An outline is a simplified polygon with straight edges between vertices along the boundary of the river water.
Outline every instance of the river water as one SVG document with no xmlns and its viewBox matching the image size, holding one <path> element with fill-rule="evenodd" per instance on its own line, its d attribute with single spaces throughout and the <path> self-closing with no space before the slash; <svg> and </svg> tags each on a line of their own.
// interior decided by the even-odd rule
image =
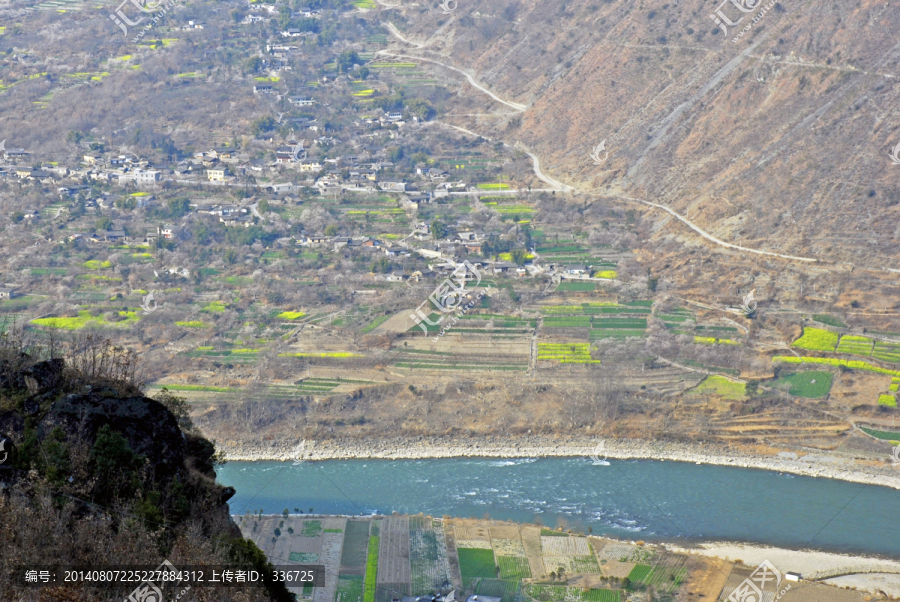
<svg viewBox="0 0 900 602">
<path fill-rule="evenodd" d="M 322 514 L 415 514 L 421 512 L 435 516 L 490 518 L 564 527 L 622 539 L 654 541 L 744 541 L 795 549 L 806 548 L 900 558 L 900 491 L 883 487 L 749 469 L 663 461 L 610 460 L 608 465 L 596 465 L 584 458 L 499 459 L 458 458 L 415 460 L 332 460 L 294 465 L 290 462 L 230 462 L 219 469 L 219 481 L 238 490 L 230 502 L 232 514 L 252 512 L 279 513 L 285 509 Z"/>
</svg>

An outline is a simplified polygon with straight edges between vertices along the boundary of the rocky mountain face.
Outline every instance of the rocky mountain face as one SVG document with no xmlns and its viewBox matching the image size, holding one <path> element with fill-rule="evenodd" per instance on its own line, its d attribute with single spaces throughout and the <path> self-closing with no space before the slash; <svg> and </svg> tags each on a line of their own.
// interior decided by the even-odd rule
<svg viewBox="0 0 900 602">
<path fill-rule="evenodd" d="M 888 268 L 897 252 L 900 168 L 888 155 L 900 141 L 897 116 L 900 13 L 883 0 L 838 0 L 825 6 L 814 1 L 693 0 L 659 3 L 625 0 L 571 0 L 563 2 L 465 0 L 447 15 L 438 10 L 390 10 L 386 19 L 397 23 L 411 43 L 406 46 L 409 55 L 428 56 L 467 71 L 503 99 L 529 107 L 522 113 L 482 95 L 478 100 L 497 115 L 453 121 L 511 142 L 520 141 L 542 158 L 544 171 L 585 194 L 646 200 L 669 207 L 722 241 L 751 248 L 869 268 Z M 670 214 L 627 200 L 653 222 L 657 241 L 672 233 Z M 461 82 L 460 95 L 479 95 Z"/>
<path fill-rule="evenodd" d="M 97 568 L 112 565 L 159 565 L 165 558 L 176 566 L 231 564 L 267 568 L 267 560 L 253 544 L 243 539 L 230 517 L 227 502 L 236 492 L 215 482 L 215 447 L 195 430 L 176 398 L 163 396 L 159 400 L 147 398 L 133 384 L 85 378 L 61 359 L 34 361 L 25 354 L 0 364 L 0 442 L 0 538 L 4 543 L 0 552 L 0 597 L 4 599 L 31 599 L 26 596 L 50 595 L 52 599 L 81 600 L 122 599 L 122 592 L 80 586 L 23 590 L 16 585 L 10 572 L 13 566 L 79 565 Z M 284 587 L 271 584 L 267 587 L 209 593 L 217 600 L 292 600 Z"/>
</svg>

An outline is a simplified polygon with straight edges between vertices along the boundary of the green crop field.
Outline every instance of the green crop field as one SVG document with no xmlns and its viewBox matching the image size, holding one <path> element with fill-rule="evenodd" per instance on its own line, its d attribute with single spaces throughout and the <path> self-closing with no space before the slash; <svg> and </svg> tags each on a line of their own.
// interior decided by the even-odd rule
<svg viewBox="0 0 900 602">
<path fill-rule="evenodd" d="M 315 537 L 319 536 L 322 532 L 322 526 L 321 521 L 317 520 L 311 520 L 305 522 L 301 531 L 300 535 L 304 537 Z"/>
<path fill-rule="evenodd" d="M 364 586 L 364 591 L 363 602 L 375 602 L 376 582 L 379 551 L 380 537 L 373 535 L 369 540 Z"/>
<path fill-rule="evenodd" d="M 896 408 L 897 404 L 896 398 L 893 395 L 883 394 L 878 398 L 878 404 L 884 406 Z"/>
<path fill-rule="evenodd" d="M 620 602 L 620 591 L 608 589 L 586 589 L 579 587 L 573 587 L 561 585 L 528 584 L 523 586 L 522 591 L 526 598 L 538 602 Z"/>
<path fill-rule="evenodd" d="M 872 357 L 884 361 L 892 363 L 900 363 L 900 344 L 880 341 L 876 341 Z"/>
<path fill-rule="evenodd" d="M 847 325 L 843 323 L 840 319 L 829 315 L 823 314 L 816 314 L 812 316 L 814 321 L 831 326 L 839 328 L 847 328 Z"/>
<path fill-rule="evenodd" d="M 474 589 L 477 595 L 490 596 L 501 598 L 502 602 L 516 602 L 519 598 L 520 582 L 508 580 L 490 579 L 479 579 Z"/>
<path fill-rule="evenodd" d="M 377 317 L 364 327 L 361 331 L 361 333 L 367 333 L 371 332 L 386 321 L 392 316 L 386 315 Z"/>
<path fill-rule="evenodd" d="M 643 318 L 594 318 L 592 322 L 592 328 L 629 329 L 639 329 L 643 330 L 647 328 L 647 319 Z"/>
<path fill-rule="evenodd" d="M 794 356 L 773 356 L 772 362 L 778 362 L 800 364 L 804 363 L 829 365 L 839 367 L 845 367 L 854 370 L 859 370 L 894 376 L 900 376 L 900 371 L 887 369 L 859 360 L 848 360 L 833 358 L 802 358 Z"/>
<path fill-rule="evenodd" d="M 559 284 L 556 291 L 571 292 L 589 292 L 595 290 L 596 286 L 596 283 L 591 281 L 582 282 L 574 281 L 567 281 Z"/>
<path fill-rule="evenodd" d="M 600 360 L 592 360 L 590 353 L 590 343 L 566 343 L 562 344 L 546 343 L 538 343 L 538 360 L 547 361 L 554 360 L 566 363 L 599 364 Z"/>
<path fill-rule="evenodd" d="M 900 432 L 883 431 L 864 427 L 860 427 L 862 431 L 876 438 L 888 441 L 900 441 Z"/>
<path fill-rule="evenodd" d="M 531 578 L 531 573 L 528 560 L 527 558 L 511 556 L 497 556 L 497 562 L 500 568 L 500 579 L 505 579 L 518 580 Z"/>
<path fill-rule="evenodd" d="M 345 529 L 345 534 L 341 557 L 341 567 L 357 567 L 365 565 L 368 550 L 369 528 L 369 521 L 348 520 Z"/>
<path fill-rule="evenodd" d="M 350 576 L 340 576 L 338 580 L 335 602 L 363 602 L 363 576 L 352 575 Z"/>
<path fill-rule="evenodd" d="M 874 340 L 863 336 L 845 335 L 841 337 L 840 342 L 836 350 L 839 353 L 843 353 L 864 356 L 870 356 L 873 350 Z"/>
<path fill-rule="evenodd" d="M 570 317 L 548 317 L 544 319 L 543 324 L 545 328 L 591 328 L 591 318 L 588 316 L 572 316 Z"/>
<path fill-rule="evenodd" d="M 496 573 L 493 550 L 461 548 L 458 551 L 460 571 L 464 583 L 468 583 L 470 579 L 477 578 L 492 579 L 496 577 Z"/>
<path fill-rule="evenodd" d="M 816 328 L 807 327 L 803 329 L 803 335 L 793 343 L 793 347 L 817 351 L 835 351 L 837 346 L 839 337 L 838 333 Z"/>
<path fill-rule="evenodd" d="M 773 387 L 779 389 L 787 389 L 788 393 L 795 396 L 814 399 L 823 397 L 828 394 L 832 386 L 833 376 L 830 372 L 818 371 L 806 371 L 781 375 L 773 384 Z"/>
<path fill-rule="evenodd" d="M 703 381 L 692 390 L 693 392 L 704 393 L 712 392 L 721 396 L 726 399 L 743 399 L 746 395 L 746 387 L 745 383 L 741 383 L 730 380 L 725 377 L 717 375 L 711 375 L 706 377 Z"/>
<path fill-rule="evenodd" d="M 634 583 L 641 583 L 658 589 L 670 593 L 679 587 L 683 581 L 686 575 L 686 569 L 682 567 L 652 567 L 647 565 L 637 564 L 627 576 Z"/>
</svg>

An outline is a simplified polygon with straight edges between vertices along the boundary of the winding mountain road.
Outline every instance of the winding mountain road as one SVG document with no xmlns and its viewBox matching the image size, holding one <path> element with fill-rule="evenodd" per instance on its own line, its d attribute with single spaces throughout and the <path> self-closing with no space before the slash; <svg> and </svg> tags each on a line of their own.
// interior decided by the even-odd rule
<svg viewBox="0 0 900 602">
<path fill-rule="evenodd" d="M 385 55 L 397 58 L 403 58 L 433 63 L 464 75 L 472 86 L 486 94 L 496 101 L 516 110 L 518 112 L 523 112 L 528 109 L 528 106 L 510 101 L 504 100 L 480 84 L 469 74 L 459 69 L 432 59 L 416 56 L 393 53 L 386 50 L 382 50 L 375 53 L 378 55 Z M 400 39 L 406 43 L 415 44 L 403 38 L 390 23 L 388 29 Z"/>
<path fill-rule="evenodd" d="M 685 224 L 704 238 L 724 247 L 750 253 L 804 262 L 814 263 L 819 261 L 818 259 L 787 255 L 745 247 L 726 242 L 713 236 L 673 210 L 663 205 L 643 200 L 630 197 L 616 196 L 616 198 L 640 203 L 660 209 L 670 214 Z"/>
<path fill-rule="evenodd" d="M 703 238 L 719 246 L 747 253 L 807 263 L 831 263 L 814 258 L 789 255 L 747 247 L 726 242 L 709 233 L 688 219 L 667 206 L 636 198 L 616 195 L 608 195 L 621 200 L 639 203 L 667 212 Z M 441 66 L 464 75 L 471 85 L 496 101 L 516 110 L 518 113 L 525 112 L 529 107 L 523 104 L 503 99 L 479 83 L 468 73 L 460 69 L 432 59 L 416 56 L 396 53 L 382 49 L 375 54 L 427 62 Z M 561 191 L 576 192 L 576 188 L 565 184 L 547 175 L 542 171 L 538 156 L 524 148 L 519 142 L 515 145 L 532 158 L 535 177 Z M 385 23 L 386 27 L 390 33 L 403 42 L 422 49 L 423 45 L 412 42 L 403 37 L 392 23 Z M 896 269 L 860 266 L 861 269 L 896 273 L 900 271 Z M 447 124 L 442 124 L 475 136 L 481 135 L 464 128 Z M 722 72 L 726 73 L 735 67 L 730 63 Z M 743 54 L 731 62 L 736 62 L 743 58 Z M 601 196 L 593 192 L 587 192 L 587 194 Z"/>
</svg>

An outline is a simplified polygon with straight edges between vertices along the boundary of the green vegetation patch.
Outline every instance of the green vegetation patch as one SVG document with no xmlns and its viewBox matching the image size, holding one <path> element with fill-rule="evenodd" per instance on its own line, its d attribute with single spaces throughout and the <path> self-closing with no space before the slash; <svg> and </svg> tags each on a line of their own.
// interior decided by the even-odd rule
<svg viewBox="0 0 900 602">
<path fill-rule="evenodd" d="M 542 536 L 551 536 L 568 537 L 568 533 L 561 531 L 557 531 L 550 529 L 546 528 L 542 528 L 540 534 Z"/>
<path fill-rule="evenodd" d="M 313 564 L 318 562 L 319 558 L 319 554 L 315 553 L 309 553 L 291 552 L 289 555 L 289 561 L 304 564 Z"/>
<path fill-rule="evenodd" d="M 364 602 L 375 602 L 376 583 L 378 560 L 379 552 L 380 536 L 374 535 L 369 539 L 364 586 Z"/>
<path fill-rule="evenodd" d="M 834 352 L 837 346 L 839 337 L 838 333 L 826 330 L 815 328 L 807 327 L 803 329 L 803 335 L 793 343 L 793 347 L 816 351 L 827 351 Z"/>
<path fill-rule="evenodd" d="M 831 326 L 839 328 L 847 328 L 847 325 L 842 322 L 839 318 L 825 314 L 816 314 L 812 316 L 814 321 Z"/>
<path fill-rule="evenodd" d="M 830 391 L 833 380 L 833 376 L 830 372 L 820 371 L 805 371 L 801 372 L 786 374 L 781 376 L 773 383 L 773 388 L 786 389 L 790 395 L 813 399 L 824 397 Z"/>
<path fill-rule="evenodd" d="M 815 364 L 824 364 L 839 367 L 843 367 L 855 370 L 859 370 L 894 376 L 900 376 L 900 371 L 887 369 L 859 360 L 848 360 L 833 358 L 804 358 L 792 356 L 773 356 L 772 362 L 778 362 L 800 364 L 804 363 Z"/>
<path fill-rule="evenodd" d="M 276 316 L 277 318 L 289 320 L 296 320 L 300 318 L 305 316 L 306 314 L 305 312 L 295 311 L 284 311 Z"/>
<path fill-rule="evenodd" d="M 687 570 L 682 567 L 653 567 L 641 564 L 637 564 L 628 575 L 628 579 L 633 583 L 640 583 L 647 586 L 651 586 L 659 590 L 670 593 L 677 589 L 684 580 Z"/>
<path fill-rule="evenodd" d="M 85 268 L 93 270 L 102 269 L 107 269 L 112 267 L 111 261 L 105 260 L 101 261 L 99 260 L 89 260 L 82 264 Z"/>
<path fill-rule="evenodd" d="M 305 521 L 302 529 L 300 535 L 304 537 L 318 537 L 322 532 L 322 525 L 321 521 L 317 520 L 308 520 L 310 521 Z"/>
<path fill-rule="evenodd" d="M 369 521 L 362 521 L 351 520 L 346 523 L 344 540 L 341 557 L 341 573 L 344 573 L 344 567 L 361 567 L 365 565 L 368 550 L 369 528 Z"/>
<path fill-rule="evenodd" d="M 32 324 L 49 328 L 68 330 L 76 330 L 84 328 L 90 325 L 101 327 L 122 328 L 129 327 L 140 320 L 136 312 L 128 311 L 121 311 L 117 313 L 125 319 L 117 322 L 110 322 L 106 320 L 101 316 L 93 316 L 87 309 L 79 312 L 77 316 L 73 317 L 52 317 L 35 319 L 31 321 Z"/>
<path fill-rule="evenodd" d="M 212 301 L 205 306 L 200 310 L 201 312 L 212 313 L 224 313 L 227 307 L 225 303 L 221 301 Z"/>
<path fill-rule="evenodd" d="M 620 602 L 620 591 L 608 589 L 589 589 L 560 585 L 529 584 L 523 586 L 523 593 L 527 599 L 537 602 Z"/>
<path fill-rule="evenodd" d="M 860 427 L 862 431 L 870 435 L 879 439 L 890 441 L 900 441 L 900 432 L 885 431 L 863 427 Z"/>
<path fill-rule="evenodd" d="M 500 568 L 500 579 L 520 580 L 531 578 L 531 573 L 528 559 L 523 557 L 505 556 L 497 556 L 497 563 Z"/>
<path fill-rule="evenodd" d="M 195 320 L 193 321 L 175 321 L 176 326 L 187 328 L 207 328 L 211 326 L 204 322 Z"/>
<path fill-rule="evenodd" d="M 376 318 L 367 325 L 361 330 L 361 333 L 369 333 L 389 319 L 390 318 L 389 314 L 384 316 L 380 316 Z"/>
<path fill-rule="evenodd" d="M 520 599 L 519 593 L 521 584 L 517 581 L 496 579 L 482 579 L 478 581 L 474 590 L 477 595 L 497 597 L 501 598 L 502 602 L 515 602 Z"/>
<path fill-rule="evenodd" d="M 843 335 L 841 339 L 836 351 L 842 353 L 865 356 L 870 356 L 873 350 L 874 340 L 867 337 L 852 335 Z"/>
<path fill-rule="evenodd" d="M 702 393 L 712 393 L 717 394 L 726 399 L 736 400 L 746 398 L 746 384 L 733 381 L 723 376 L 717 375 L 709 375 L 698 385 L 692 391 Z"/>
<path fill-rule="evenodd" d="M 546 343 L 538 343 L 538 355 L 537 359 L 545 361 L 554 360 L 564 363 L 599 364 L 601 360 L 592 360 L 590 353 L 590 343 L 566 343 L 562 344 Z"/>
<path fill-rule="evenodd" d="M 459 563 L 461 575 L 464 583 L 466 583 L 471 579 L 476 578 L 491 579 L 496 577 L 496 571 L 494 559 L 494 555 L 492 550 L 478 549 L 462 548 L 458 550 Z"/>
<path fill-rule="evenodd" d="M 896 408 L 897 404 L 896 398 L 893 395 L 883 394 L 879 396 L 878 404 Z"/>
<path fill-rule="evenodd" d="M 360 575 L 341 575 L 338 580 L 337 589 L 335 597 L 335 602 L 363 602 L 363 577 Z"/>
<path fill-rule="evenodd" d="M 881 341 L 876 341 L 872 355 L 873 358 L 892 363 L 900 363 L 900 344 Z"/>
<path fill-rule="evenodd" d="M 596 286 L 596 283 L 591 281 L 582 282 L 572 281 L 567 281 L 559 284 L 557 288 L 558 291 L 569 292 L 589 292 L 595 290 Z"/>
</svg>

